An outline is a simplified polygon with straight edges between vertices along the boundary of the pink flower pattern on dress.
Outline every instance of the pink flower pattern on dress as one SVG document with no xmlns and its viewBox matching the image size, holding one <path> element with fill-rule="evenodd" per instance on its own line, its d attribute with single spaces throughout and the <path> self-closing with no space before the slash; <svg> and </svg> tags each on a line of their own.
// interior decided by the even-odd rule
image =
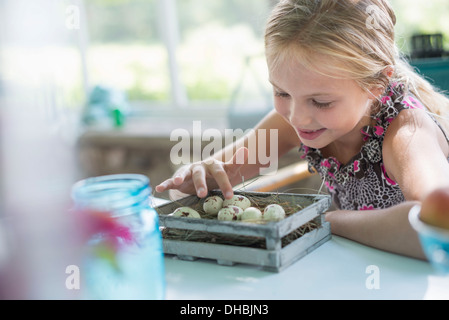
<svg viewBox="0 0 449 320">
<path fill-rule="evenodd" d="M 304 154 L 299 158 L 304 159 L 305 159 L 307 155 L 307 154 L 309 151 L 309 147 L 308 147 L 304 145 L 302 145 L 301 149 L 303 150 Z"/>
<path fill-rule="evenodd" d="M 403 104 L 410 108 L 411 109 L 420 109 L 424 110 L 425 108 L 420 102 L 413 97 L 412 96 L 408 96 L 403 100 Z"/>
<path fill-rule="evenodd" d="M 354 162 L 354 172 L 358 172 L 360 171 L 360 167 L 359 166 L 360 162 L 357 160 L 355 161 Z"/>
<path fill-rule="evenodd" d="M 383 96 L 381 99 L 382 104 L 386 104 L 388 101 L 392 101 L 391 100 L 390 96 Z"/>
<path fill-rule="evenodd" d="M 376 126 L 374 127 L 375 131 L 374 133 L 378 136 L 380 137 L 381 136 L 384 134 L 385 130 L 383 127 L 379 126 Z"/>
<path fill-rule="evenodd" d="M 370 134 L 363 129 L 362 128 L 361 132 L 363 136 L 363 141 L 365 142 L 369 140 L 370 136 Z"/>
<path fill-rule="evenodd" d="M 383 163 L 381 165 L 382 173 L 383 177 L 389 185 L 394 186 L 398 184 L 393 180 L 389 178 L 387 174 Z"/>
<path fill-rule="evenodd" d="M 329 191 L 334 191 L 334 187 L 327 181 L 325 181 L 325 184 Z"/>
<path fill-rule="evenodd" d="M 327 168 L 331 168 L 331 166 L 328 159 L 324 159 L 322 163 L 322 167 L 323 166 Z"/>
</svg>

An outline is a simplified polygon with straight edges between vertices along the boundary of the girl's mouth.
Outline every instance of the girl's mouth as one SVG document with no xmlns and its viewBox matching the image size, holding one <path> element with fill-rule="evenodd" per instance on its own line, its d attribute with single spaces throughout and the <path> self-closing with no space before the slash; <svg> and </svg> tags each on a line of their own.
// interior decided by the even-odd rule
<svg viewBox="0 0 449 320">
<path fill-rule="evenodd" d="M 297 129 L 299 135 L 302 139 L 311 141 L 316 139 L 322 135 L 326 130 L 324 127 L 323 129 L 315 130 L 303 130 Z"/>
</svg>

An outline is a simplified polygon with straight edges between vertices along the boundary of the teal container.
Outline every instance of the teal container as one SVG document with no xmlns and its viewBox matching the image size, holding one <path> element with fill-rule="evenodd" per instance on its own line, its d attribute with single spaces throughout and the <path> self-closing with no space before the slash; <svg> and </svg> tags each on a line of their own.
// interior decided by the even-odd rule
<svg viewBox="0 0 449 320">
<path fill-rule="evenodd" d="M 125 93 L 116 89 L 98 85 L 91 90 L 88 100 L 88 102 L 82 116 L 83 122 L 88 125 L 101 125 L 112 126 L 118 128 L 123 127 L 130 112 L 129 104 Z"/>
<path fill-rule="evenodd" d="M 81 277 L 81 287 L 83 299 L 96 300 L 141 300 L 161 300 L 165 298 L 165 276 L 161 233 L 159 229 L 159 222 L 158 215 L 151 205 L 151 189 L 149 180 L 146 176 L 135 174 L 120 174 L 88 178 L 77 182 L 72 189 L 72 196 L 76 212 L 87 215 L 100 212 L 105 213 L 108 220 L 92 223 L 103 227 L 102 231 L 91 234 L 87 243 L 87 248 L 80 271 Z M 104 229 L 112 224 L 115 231 L 110 233 Z M 124 238 L 123 234 L 129 235 Z"/>
<path fill-rule="evenodd" d="M 449 274 L 449 230 L 436 227 L 429 225 L 420 220 L 419 215 L 421 209 L 421 205 L 416 205 L 409 211 L 409 220 L 411 225 L 417 232 L 424 252 L 427 258 L 435 269 L 442 274 Z"/>
<path fill-rule="evenodd" d="M 420 74 L 424 76 L 431 84 L 444 91 L 449 92 L 449 58 L 426 58 L 424 59 L 414 59 L 410 61 L 410 64 L 418 70 Z"/>
</svg>

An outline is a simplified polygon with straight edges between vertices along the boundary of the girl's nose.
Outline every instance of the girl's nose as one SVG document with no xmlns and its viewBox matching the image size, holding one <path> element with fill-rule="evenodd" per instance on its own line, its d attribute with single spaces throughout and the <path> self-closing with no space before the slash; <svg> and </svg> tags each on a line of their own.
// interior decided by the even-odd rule
<svg viewBox="0 0 449 320">
<path fill-rule="evenodd" d="M 298 128 L 306 128 L 313 122 L 313 118 L 311 113 L 307 106 L 303 105 L 299 103 L 292 103 L 290 113 L 290 119 L 289 119 L 291 124 Z"/>
</svg>

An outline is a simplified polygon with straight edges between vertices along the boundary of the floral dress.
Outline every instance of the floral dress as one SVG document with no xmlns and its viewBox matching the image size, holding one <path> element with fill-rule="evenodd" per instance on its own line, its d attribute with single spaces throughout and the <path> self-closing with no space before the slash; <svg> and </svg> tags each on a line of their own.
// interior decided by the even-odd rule
<svg viewBox="0 0 449 320">
<path fill-rule="evenodd" d="M 383 162 L 382 153 L 382 146 L 387 128 L 403 109 L 425 108 L 413 95 L 404 95 L 404 86 L 394 83 L 389 86 L 381 100 L 382 104 L 378 113 L 373 116 L 376 122 L 375 126 L 367 126 L 362 129 L 362 133 L 365 143 L 358 154 L 345 165 L 341 164 L 335 157 L 324 158 L 319 149 L 314 149 L 303 145 L 300 150 L 304 153 L 302 158 L 308 159 L 309 171 L 317 170 L 333 198 L 335 205 L 342 210 L 370 210 L 387 208 L 405 201 L 404 196 L 398 184 L 387 176 Z M 438 125 L 444 131 L 438 122 L 432 117 Z M 449 137 L 445 135 L 449 144 Z"/>
</svg>

